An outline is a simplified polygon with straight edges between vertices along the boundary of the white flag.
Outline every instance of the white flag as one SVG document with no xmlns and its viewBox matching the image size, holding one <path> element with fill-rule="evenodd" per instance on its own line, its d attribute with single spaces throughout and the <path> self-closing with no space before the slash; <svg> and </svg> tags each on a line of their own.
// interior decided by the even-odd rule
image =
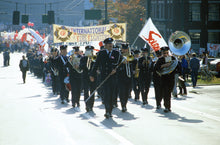
<svg viewBox="0 0 220 145">
<path fill-rule="evenodd" d="M 150 47 L 154 49 L 154 51 L 156 51 L 160 50 L 161 47 L 168 46 L 167 44 L 155 26 L 152 21 L 150 17 L 147 22 L 139 34 L 140 37 L 149 44 Z"/>
</svg>

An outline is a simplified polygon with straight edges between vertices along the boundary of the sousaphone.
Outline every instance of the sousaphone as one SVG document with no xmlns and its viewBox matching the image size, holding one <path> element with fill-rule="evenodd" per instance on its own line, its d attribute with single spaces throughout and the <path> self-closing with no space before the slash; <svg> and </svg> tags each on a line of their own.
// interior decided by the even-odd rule
<svg viewBox="0 0 220 145">
<path fill-rule="evenodd" d="M 181 56 L 181 55 L 185 55 L 189 50 L 191 46 L 191 42 L 190 38 L 185 32 L 181 31 L 174 31 L 176 32 L 172 33 L 170 37 L 168 42 L 170 50 L 170 51 L 176 55 Z M 171 61 L 171 65 L 168 67 L 163 68 L 160 73 L 162 75 L 168 74 L 174 71 L 178 64 L 178 62 L 177 57 L 176 59 Z"/>
</svg>

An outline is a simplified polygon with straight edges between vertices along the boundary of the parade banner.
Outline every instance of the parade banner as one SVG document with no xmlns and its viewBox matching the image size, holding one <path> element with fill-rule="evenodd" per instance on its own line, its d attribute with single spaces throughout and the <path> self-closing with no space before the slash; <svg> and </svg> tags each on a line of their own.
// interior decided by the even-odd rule
<svg viewBox="0 0 220 145">
<path fill-rule="evenodd" d="M 160 50 L 160 48 L 164 46 L 168 46 L 167 44 L 155 26 L 152 21 L 150 17 L 147 22 L 139 34 L 139 38 L 140 37 L 149 44 L 150 47 L 154 49 L 154 51 Z"/>
<path fill-rule="evenodd" d="M 207 47 L 209 54 L 209 56 L 215 57 L 219 57 L 218 56 L 220 52 L 220 44 L 207 43 Z"/>
<path fill-rule="evenodd" d="M 102 41 L 109 37 L 111 37 L 116 40 L 119 40 L 126 41 L 126 23 L 116 23 L 114 24 L 102 25 L 98 26 L 82 27 L 74 27 L 59 25 L 54 24 L 53 27 L 53 39 L 54 43 L 58 43 L 67 42 L 71 43 L 80 42 L 100 41 Z"/>
</svg>

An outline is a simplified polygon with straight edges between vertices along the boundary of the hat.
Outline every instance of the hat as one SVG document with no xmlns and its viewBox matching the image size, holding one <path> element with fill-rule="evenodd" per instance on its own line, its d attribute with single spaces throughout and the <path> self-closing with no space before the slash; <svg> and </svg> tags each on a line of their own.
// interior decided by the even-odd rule
<svg viewBox="0 0 220 145">
<path fill-rule="evenodd" d="M 52 47 L 51 52 L 57 52 L 59 50 L 57 48 L 53 48 Z"/>
<path fill-rule="evenodd" d="M 124 49 L 128 49 L 129 47 L 127 43 L 123 43 L 122 45 L 121 43 L 121 48 Z"/>
<path fill-rule="evenodd" d="M 157 54 L 155 55 L 160 56 L 161 55 L 161 51 L 159 50 L 158 50 L 154 52 Z"/>
<path fill-rule="evenodd" d="M 140 51 L 144 52 L 148 52 L 148 48 L 145 47 L 140 49 L 142 50 Z"/>
<path fill-rule="evenodd" d="M 89 45 L 84 48 L 87 50 L 93 50 L 94 48 L 94 46 Z"/>
<path fill-rule="evenodd" d="M 139 54 L 141 52 L 138 50 L 134 50 L 134 54 Z"/>
<path fill-rule="evenodd" d="M 163 52 L 164 51 L 168 51 L 169 49 L 169 47 L 165 46 L 163 47 L 162 47 L 159 49 Z"/>
<path fill-rule="evenodd" d="M 110 44 L 115 40 L 111 38 L 107 38 L 103 41 L 105 45 L 106 44 Z"/>
<path fill-rule="evenodd" d="M 60 47 L 60 51 L 61 50 L 67 49 L 67 45 L 61 45 Z"/>
<path fill-rule="evenodd" d="M 79 46 L 76 46 L 72 47 L 75 51 L 75 52 L 79 51 Z"/>
</svg>

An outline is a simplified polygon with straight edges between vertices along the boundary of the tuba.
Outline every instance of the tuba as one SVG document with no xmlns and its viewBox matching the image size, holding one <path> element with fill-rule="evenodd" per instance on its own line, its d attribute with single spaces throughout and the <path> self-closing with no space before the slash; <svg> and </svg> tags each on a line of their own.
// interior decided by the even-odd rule
<svg viewBox="0 0 220 145">
<path fill-rule="evenodd" d="M 191 42 L 190 38 L 185 32 L 181 31 L 174 31 L 176 32 L 172 33 L 170 37 L 168 42 L 169 46 L 170 49 L 173 54 L 174 52 L 174 54 L 179 56 L 181 55 L 185 55 L 189 50 L 191 46 Z M 162 69 L 159 73 L 161 75 L 165 75 L 170 73 L 174 71 L 178 64 L 178 62 L 177 58 L 174 60 L 166 60 L 166 62 L 170 62 L 171 64 L 170 66 Z M 168 57 L 167 59 L 169 59 Z"/>
</svg>

